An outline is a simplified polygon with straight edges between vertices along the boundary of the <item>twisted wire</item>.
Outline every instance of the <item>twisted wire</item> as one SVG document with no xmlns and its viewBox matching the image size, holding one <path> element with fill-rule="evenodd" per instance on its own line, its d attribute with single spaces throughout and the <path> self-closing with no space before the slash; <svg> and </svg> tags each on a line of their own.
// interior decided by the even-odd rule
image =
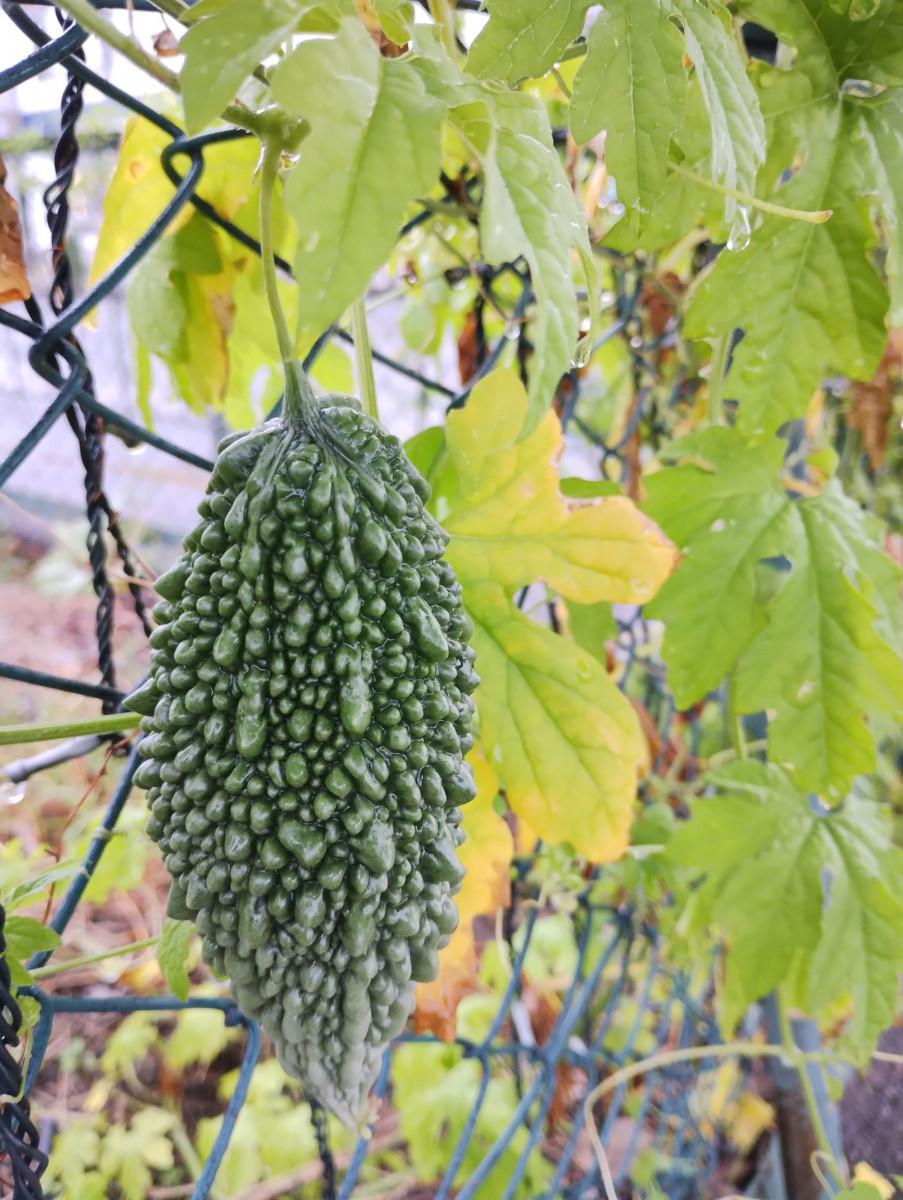
<svg viewBox="0 0 903 1200">
<path fill-rule="evenodd" d="M 40 1179 L 48 1163 L 47 1155 L 39 1148 L 39 1133 L 30 1118 L 29 1105 L 27 1098 L 16 1099 L 22 1091 L 22 1071 L 11 1051 L 19 1045 L 23 1012 L 12 994 L 11 973 L 6 957 L 7 944 L 4 934 L 6 914 L 0 903 L 0 1167 L 7 1158 L 13 1181 L 12 1200 L 41 1200 L 43 1194 Z"/>
<path fill-rule="evenodd" d="M 115 594 L 108 577 L 105 527 L 109 530 L 125 573 L 136 613 L 147 635 L 152 629 L 139 584 L 131 582 L 138 574 L 118 519 L 103 489 L 104 448 L 103 443 L 103 422 L 97 413 L 80 404 L 78 412 L 73 405 L 66 410 L 67 420 L 76 437 L 85 474 L 86 509 L 89 525 L 87 545 L 97 606 L 95 622 L 99 665 L 103 686 L 116 688 L 116 674 L 112 646 Z M 67 240 L 70 211 L 68 195 L 75 173 L 80 151 L 76 128 L 83 108 L 84 80 L 70 72 L 62 95 L 60 133 L 54 152 L 55 179 L 43 193 L 51 239 L 54 275 L 49 298 L 54 315 L 59 316 L 73 303 L 74 291 L 71 260 L 68 253 Z M 84 390 L 93 397 L 95 390 L 92 374 L 87 370 Z M 66 338 L 84 360 L 83 350 L 71 332 Z M 102 703 L 103 713 L 113 712 L 117 702 L 105 698 Z M 84 53 L 80 48 L 74 54 L 83 61 Z"/>
<path fill-rule="evenodd" d="M 328 1126 L 325 1111 L 321 1105 L 315 1100 L 309 1100 L 311 1112 L 311 1117 L 318 1148 L 318 1152 L 323 1168 L 322 1200 L 336 1200 L 336 1167 L 329 1141 Z"/>
</svg>

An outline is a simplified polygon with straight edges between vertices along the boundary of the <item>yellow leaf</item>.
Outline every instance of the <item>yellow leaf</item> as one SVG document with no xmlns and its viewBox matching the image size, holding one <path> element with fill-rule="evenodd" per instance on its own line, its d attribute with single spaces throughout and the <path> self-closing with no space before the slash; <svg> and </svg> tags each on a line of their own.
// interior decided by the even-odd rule
<svg viewBox="0 0 903 1200">
<path fill-rule="evenodd" d="M 175 187 L 163 169 L 160 155 L 172 139 L 168 134 L 140 117 L 133 117 L 127 123 L 114 174 L 104 200 L 104 216 L 90 276 L 92 284 L 129 250 L 173 198 Z M 257 185 L 254 175 L 260 149 L 254 138 L 210 144 L 204 151 L 204 169 L 196 192 L 226 220 L 233 220 L 242 208 L 256 193 Z M 189 203 L 182 207 L 164 231 L 169 236 L 188 223 L 197 210 Z M 229 249 L 236 257 L 247 258 L 254 253 L 233 242 Z M 189 160 L 178 156 L 173 163 L 181 176 L 187 172 Z"/>
<path fill-rule="evenodd" d="M 855 1167 L 852 1184 L 861 1183 L 872 1186 L 879 1194 L 882 1200 L 891 1200 L 895 1192 L 894 1185 L 885 1177 L 879 1173 L 866 1162 L 859 1162 Z"/>
<path fill-rule="evenodd" d="M 467 873 L 457 903 L 461 927 L 470 925 L 474 917 L 486 913 L 494 913 L 499 906 L 507 905 L 510 898 L 510 868 L 514 846 L 507 822 L 494 811 L 493 803 L 499 791 L 498 777 L 478 747 L 470 752 L 467 760 L 473 768 L 477 797 L 464 807 L 462 827 L 467 837 L 457 853 Z"/>
<path fill-rule="evenodd" d="M 488 757 L 504 782 L 509 805 L 537 836 L 553 843 L 568 841 L 588 859 L 598 862 L 617 859 L 628 844 L 638 772 L 647 760 L 647 748 L 635 712 L 600 663 L 574 644 L 523 616 L 495 583 L 466 585 L 465 602 L 475 627 L 473 642 L 482 683 L 477 696 L 482 741 Z"/>
<path fill-rule="evenodd" d="M 473 932 L 473 919 L 479 915 L 493 913 L 510 900 L 510 867 L 514 846 L 507 823 L 494 811 L 493 802 L 499 791 L 499 780 L 479 749 L 474 749 L 467 758 L 474 772 L 478 796 L 464 808 L 463 828 L 467 838 L 457 852 L 466 872 L 461 892 L 457 898 L 459 924 L 445 949 L 440 952 L 440 973 L 435 981 L 417 987 L 414 1023 L 417 1033 L 430 1031 L 447 1041 L 453 1040 L 456 1030 L 455 1015 L 459 1001 L 476 987 L 478 963 Z"/>
<path fill-rule="evenodd" d="M 134 244 L 138 236 L 145 231 L 162 212 L 174 195 L 174 188 L 161 166 L 160 155 L 171 139 L 166 133 L 142 118 L 134 117 L 127 122 L 115 170 L 103 203 L 104 215 L 89 281 L 92 285 L 112 267 Z M 170 234 L 187 224 L 194 212 L 193 206 L 186 204 L 167 227 L 166 233 Z M 179 159 L 180 168 L 185 160 Z"/>
<path fill-rule="evenodd" d="M 677 551 L 657 527 L 624 496 L 574 500 L 561 495 L 556 465 L 564 444 L 556 414 L 550 410 L 526 438 L 520 439 L 527 413 L 527 394 L 515 373 L 501 368 L 477 384 L 465 408 L 450 413 L 446 431 L 448 448 L 458 474 L 458 494 L 449 514 L 437 513 L 453 539 L 448 553 L 462 582 L 491 579 L 510 590 L 542 580 L 569 599 L 585 605 L 603 600 L 622 603 L 644 603 L 652 597 L 676 564 Z"/>
</svg>

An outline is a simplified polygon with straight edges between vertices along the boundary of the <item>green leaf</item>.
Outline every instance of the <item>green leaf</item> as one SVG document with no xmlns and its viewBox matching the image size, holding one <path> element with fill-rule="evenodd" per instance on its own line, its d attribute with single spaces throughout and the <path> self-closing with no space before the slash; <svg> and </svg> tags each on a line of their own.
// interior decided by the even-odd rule
<svg viewBox="0 0 903 1200">
<path fill-rule="evenodd" d="M 70 879 L 78 872 L 81 866 L 81 860 L 72 858 L 62 861 L 33 872 L 14 886 L 10 890 L 3 898 L 3 903 L 8 913 L 32 903 L 34 899 L 48 893 L 53 884 Z"/>
<path fill-rule="evenodd" d="M 529 369 L 529 407 L 527 432 L 548 409 L 562 375 L 573 365 L 578 326 L 572 263 L 574 250 L 588 250 L 585 220 L 553 146 L 546 112 L 540 101 L 523 93 L 487 94 L 487 101 L 467 121 L 452 117 L 478 147 L 483 144 L 485 191 L 480 220 L 481 241 L 487 261 L 497 265 L 526 257 L 536 298 L 531 325 L 532 354 Z"/>
<path fill-rule="evenodd" d="M 792 546 L 786 550 L 794 568 L 768 610 L 769 622 L 743 656 L 736 678 L 736 706 L 741 713 L 773 708 L 776 716 L 769 723 L 769 755 L 775 761 L 795 763 L 801 783 L 835 797 L 843 794 L 855 775 L 875 769 L 874 734 L 861 718 L 884 712 L 895 718 L 903 712 L 903 665 L 896 650 L 885 639 L 880 628 L 881 601 L 872 588 L 864 555 L 877 552 L 857 505 L 833 480 L 818 497 L 799 501 L 794 508 L 796 531 Z"/>
<path fill-rule="evenodd" d="M 206 1009 L 187 1009 L 177 1014 L 173 1031 L 167 1038 L 162 1048 L 167 1064 L 181 1070 L 190 1065 L 198 1063 L 210 1065 L 227 1046 L 236 1041 L 239 1031 L 226 1025 L 221 1011 Z M 188 922 L 178 922 L 190 926 Z"/>
<path fill-rule="evenodd" d="M 711 130 L 711 167 L 713 178 L 731 188 L 748 193 L 753 191 L 758 168 L 765 156 L 765 131 L 757 95 L 747 75 L 745 61 L 731 31 L 731 17 L 720 2 L 711 7 L 703 0 L 670 0 L 683 27 L 687 54 L 695 68 L 709 114 Z M 736 202 L 728 198 L 725 203 L 727 221 L 732 219 Z"/>
<path fill-rule="evenodd" d="M 609 0 L 595 21 L 588 36 L 586 57 L 575 77 L 570 108 L 570 125 L 574 138 L 582 144 L 605 129 L 605 161 L 616 182 L 618 199 L 626 209 L 623 221 L 631 237 L 637 238 L 666 182 L 669 139 L 681 122 L 688 81 L 682 63 L 682 40 L 659 0 Z"/>
<path fill-rule="evenodd" d="M 567 624 L 574 642 L 600 662 L 604 663 L 607 656 L 605 641 L 616 641 L 618 630 L 611 605 L 602 603 L 583 605 L 566 599 Z"/>
<path fill-rule="evenodd" d="M 584 217 L 553 145 L 548 116 L 540 100 L 525 93 L 503 92 L 460 72 L 441 47 L 436 26 L 417 26 L 414 41 L 418 55 L 411 61 L 429 90 L 449 107 L 449 120 L 470 151 L 483 164 L 484 194 L 480 218 L 480 240 L 485 261 L 495 265 L 514 262 L 522 255 L 528 263 L 535 300 L 531 315 L 531 341 L 533 349 L 528 366 L 530 406 L 524 432 L 528 433 L 548 410 L 562 376 L 573 364 L 578 342 L 578 315 L 574 286 L 574 256 L 579 257 L 591 294 L 597 285 Z"/>
<path fill-rule="evenodd" d="M 779 446 L 746 447 L 728 428 L 713 428 L 678 442 L 669 453 L 688 456 L 685 465 L 649 476 L 648 509 L 683 551 L 682 562 L 649 610 L 667 623 L 663 651 L 679 707 L 688 707 L 734 671 L 733 703 L 738 713 L 769 711 L 769 757 L 794 766 L 800 783 L 826 795 L 842 796 L 854 776 L 874 768 L 874 734 L 862 719 L 903 709 L 903 668 L 900 657 L 899 571 L 880 550 L 880 524 L 864 517 L 858 505 L 832 481 L 816 496 L 794 501 L 784 493 L 778 476 Z"/>
<path fill-rule="evenodd" d="M 543 76 L 556 63 L 565 49 L 581 34 L 590 0 L 496 0 L 490 6 L 489 19 L 472 44 L 466 63 L 467 70 L 477 77 L 498 79 L 512 84 L 523 78 Z"/>
<path fill-rule="evenodd" d="M 886 228 L 886 249 L 885 270 L 891 281 L 891 321 L 896 324 L 903 322 L 903 190 L 898 183 L 903 176 L 903 90 L 891 90 L 854 109 L 851 136 L 857 142 L 862 138 L 870 153 L 865 167 L 860 167 L 858 185 L 859 193 L 873 195 L 879 205 Z M 862 161 L 858 154 L 853 162 L 858 166 Z"/>
<path fill-rule="evenodd" d="M 340 315 L 362 293 L 372 275 L 390 255 L 408 203 L 431 188 L 439 173 L 442 104 L 428 95 L 416 70 L 404 59 L 383 59 L 359 19 L 343 20 L 337 37 L 304 41 L 273 72 L 273 95 L 291 113 L 309 118 L 312 130 L 302 145 L 301 161 L 285 175 L 284 201 L 300 232 L 296 265 L 299 329 L 319 331 Z"/>
<path fill-rule="evenodd" d="M 167 985 L 175 996 L 182 1001 L 187 1000 L 189 991 L 189 980 L 187 966 L 191 942 L 192 926 L 190 922 L 166 918 L 157 948 L 157 959 Z"/>
<path fill-rule="evenodd" d="M 393 1093 L 399 1113 L 401 1126 L 418 1179 L 431 1183 L 445 1170 L 454 1147 L 471 1120 L 476 1106 L 477 1118 L 455 1178 L 456 1187 L 470 1179 L 498 1138 L 506 1131 L 519 1100 L 512 1075 L 490 1078 L 482 1102 L 478 1104 L 482 1073 L 478 1062 L 462 1059 L 459 1046 L 407 1045 L 399 1047 L 392 1060 Z M 513 1197 L 519 1200 L 545 1192 L 554 1171 L 536 1147 L 528 1151 L 528 1131 L 521 1126 L 506 1138 L 505 1148 L 474 1195 L 475 1200 L 496 1200 L 510 1181 L 523 1155 L 527 1166 Z"/>
<path fill-rule="evenodd" d="M 648 608 L 649 617 L 665 620 L 663 655 L 668 666 L 668 678 L 678 709 L 685 710 L 721 684 L 767 619 L 757 596 L 756 579 L 759 561 L 783 553 L 789 541 L 788 524 L 792 511 L 780 483 L 779 472 L 783 447 L 776 441 L 750 450 L 728 428 L 716 428 L 685 438 L 668 448 L 668 458 L 684 458 L 693 464 L 652 474 L 647 481 L 647 510 L 683 550 L 681 565 Z"/>
<path fill-rule="evenodd" d="M 704 873 L 694 899 L 693 922 L 696 928 L 712 923 L 725 929 L 729 943 L 723 1009 L 725 1027 L 731 1029 L 747 1005 L 781 983 L 794 989 L 793 1001 L 817 1012 L 843 996 L 852 1000 L 845 1040 L 862 1062 L 895 1014 L 903 959 L 903 905 L 897 884 L 903 855 L 891 842 L 889 817 L 876 804 L 852 792 L 838 811 L 819 810 L 780 767 L 744 760 L 707 777 L 723 794 L 694 803 L 691 820 L 677 829 L 665 854 L 669 860 Z"/>
<path fill-rule="evenodd" d="M 295 1094 L 289 1094 L 290 1082 L 274 1058 L 259 1064 L 253 1073 L 247 1101 L 242 1106 L 217 1179 L 225 1195 L 236 1196 L 261 1179 L 270 1179 L 313 1160 L 317 1153 L 309 1105 L 298 1102 Z M 198 1125 L 197 1148 L 200 1158 L 206 1159 L 222 1126 L 222 1117 L 202 1119 Z M 233 1094 L 239 1072 L 234 1071 L 223 1077 L 219 1092 L 225 1098 Z M 337 1122 L 332 1122 L 331 1136 L 335 1138 Z"/>
<path fill-rule="evenodd" d="M 172 1143 L 166 1135 L 171 1131 L 177 1120 L 175 1113 L 159 1108 L 144 1108 L 135 1114 L 128 1129 L 118 1124 L 111 1125 L 106 1131 L 100 1147 L 99 1160 L 100 1169 L 110 1178 L 117 1181 L 124 1200 L 144 1200 L 152 1180 L 152 1172 L 172 1168 L 174 1159 Z"/>
<path fill-rule="evenodd" d="M 180 50 L 185 56 L 181 80 L 187 128 L 190 133 L 198 133 L 219 115 L 234 98 L 240 87 L 261 61 L 278 47 L 295 28 L 308 5 L 301 0 L 256 0 L 252 5 L 243 0 L 233 0 L 214 14 L 197 22 L 180 41 Z"/>
<path fill-rule="evenodd" d="M 4 932 L 9 957 L 23 963 L 28 961 L 34 953 L 45 950 L 51 950 L 61 945 L 60 936 L 50 927 L 31 917 L 15 916 L 7 916 Z"/>
<path fill-rule="evenodd" d="M 389 39 L 398 45 L 404 45 L 409 41 L 414 22 L 414 5 L 408 0 L 370 0 L 372 6 L 378 17 L 379 23 L 383 31 Z"/>
<path fill-rule="evenodd" d="M 894 79 L 898 61 L 903 67 L 903 26 L 891 11 L 900 7 L 884 0 L 874 22 L 854 22 L 814 0 L 790 6 L 775 0 L 763 0 L 748 10 L 797 50 L 790 70 L 758 64 L 756 77 L 769 132 L 769 152 L 762 183 L 778 189 L 773 198 L 789 208 L 834 211 L 828 223 L 816 225 L 766 215 L 745 250 L 720 255 L 712 271 L 701 280 L 687 314 L 688 336 L 713 336 L 742 327 L 745 335 L 734 353 L 725 394 L 740 401 L 738 425 L 747 437 L 762 437 L 804 412 L 823 375 L 839 371 L 853 378 L 869 378 L 881 357 L 886 339 L 887 291 L 869 257 L 875 239 L 862 195 L 887 193 L 879 175 L 864 174 L 857 144 L 863 137 L 861 105 L 845 88 L 846 81 Z"/>
</svg>

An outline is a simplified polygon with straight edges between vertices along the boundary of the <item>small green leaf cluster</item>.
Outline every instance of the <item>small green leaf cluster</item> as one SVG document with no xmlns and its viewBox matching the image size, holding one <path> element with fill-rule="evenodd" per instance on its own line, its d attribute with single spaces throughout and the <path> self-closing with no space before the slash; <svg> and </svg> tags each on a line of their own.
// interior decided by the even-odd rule
<svg viewBox="0 0 903 1200">
<path fill-rule="evenodd" d="M 242 1010 L 263 1022 L 285 1067 L 312 1095 L 352 1125 L 359 1120 L 386 1043 L 402 1029 L 413 1004 L 414 982 L 436 976 L 438 953 L 458 922 L 453 894 L 460 884 L 460 805 L 474 796 L 473 780 L 462 756 L 470 746 L 475 678 L 459 584 L 441 554 L 448 538 L 422 507 L 428 488 L 403 455 L 398 441 L 337 397 L 302 423 L 273 421 L 249 434 L 226 438 L 182 559 L 160 580 L 149 681 L 127 703 L 145 716 L 138 784 L 148 789 L 149 833 L 160 845 L 173 881 L 169 916 L 196 920 L 206 961 L 229 980 Z"/>
</svg>

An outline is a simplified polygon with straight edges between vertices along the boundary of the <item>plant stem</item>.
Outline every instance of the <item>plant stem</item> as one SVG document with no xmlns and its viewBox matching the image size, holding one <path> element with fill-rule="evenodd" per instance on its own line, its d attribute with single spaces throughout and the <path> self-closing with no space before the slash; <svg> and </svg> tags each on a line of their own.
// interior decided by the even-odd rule
<svg viewBox="0 0 903 1200">
<path fill-rule="evenodd" d="M 122 32 L 96 10 L 89 0 L 61 0 L 57 6 L 71 17 L 84 29 L 93 34 L 161 83 L 178 93 L 180 89 L 179 75 L 166 67 L 153 56 L 145 52 L 129 35 Z"/>
<path fill-rule="evenodd" d="M 29 724 L 0 727 L 0 746 L 68 738 L 91 734 L 105 734 L 136 729 L 140 721 L 140 715 L 132 713 L 118 713 L 88 720 L 53 724 Z"/>
<path fill-rule="evenodd" d="M 177 94 L 182 93 L 179 75 L 163 65 L 156 57 L 146 52 L 128 35 L 123 33 L 97 11 L 89 0 L 60 0 L 57 7 L 65 12 L 83 28 L 111 47 L 142 70 Z M 236 104 L 230 104 L 223 112 L 222 117 L 230 123 L 263 137 L 272 129 L 274 117 L 272 113 L 256 113 Z"/>
<path fill-rule="evenodd" d="M 275 185 L 286 140 L 272 133 L 264 140 L 264 154 L 260 170 L 261 174 L 259 204 L 261 259 L 265 294 L 273 321 L 279 352 L 284 366 L 285 388 L 283 403 L 284 420 L 290 424 L 316 422 L 317 402 L 310 382 L 294 351 L 294 343 L 290 333 L 278 289 L 273 228 L 273 205 Z"/>
<path fill-rule="evenodd" d="M 274 139 L 265 144 L 264 155 L 261 167 L 261 177 L 259 203 L 261 254 L 264 288 L 274 325 L 280 356 L 287 369 L 294 356 L 294 349 L 278 290 L 273 229 L 273 205 L 274 189 L 282 155 L 282 145 Z"/>
<path fill-rule="evenodd" d="M 154 936 L 145 939 L 124 945 L 107 952 L 75 958 L 34 969 L 31 973 L 36 979 L 40 979 L 89 965 L 101 962 L 148 948 L 157 944 L 160 936 Z"/>
<path fill-rule="evenodd" d="M 375 420 L 379 420 L 376 390 L 364 299 L 360 297 L 351 307 L 351 322 L 358 382 L 364 412 Z"/>
<path fill-rule="evenodd" d="M 570 100 L 572 96 L 571 90 L 566 82 L 557 66 L 552 66 L 552 74 L 565 97 Z"/>
<path fill-rule="evenodd" d="M 775 1005 L 782 1041 L 786 1049 L 786 1058 L 793 1063 L 797 1070 L 805 1100 L 809 1117 L 819 1150 L 825 1161 L 830 1167 L 840 1188 L 846 1187 L 843 1175 L 836 1161 L 831 1143 L 814 1090 L 812 1083 L 804 1064 L 798 1062 L 799 1050 L 792 1032 L 789 1015 L 780 993 L 775 993 Z"/>
<path fill-rule="evenodd" d="M 446 50 L 453 62 L 457 62 L 459 57 L 454 18 L 454 9 L 448 0 L 429 0 L 429 10 L 435 22 L 439 25 L 441 32 L 441 39 Z"/>
<path fill-rule="evenodd" d="M 811 211 L 788 208 L 734 189 L 705 177 L 680 164 L 669 162 L 668 169 L 702 186 L 734 199 L 744 205 L 773 215 L 814 224 L 824 224 L 833 214 L 833 210 L 823 210 Z"/>
<path fill-rule="evenodd" d="M 729 333 L 720 335 L 713 340 L 713 349 L 708 378 L 708 395 L 707 410 L 708 422 L 713 425 L 722 424 L 723 412 L 723 392 L 728 355 L 732 335 Z"/>
</svg>

